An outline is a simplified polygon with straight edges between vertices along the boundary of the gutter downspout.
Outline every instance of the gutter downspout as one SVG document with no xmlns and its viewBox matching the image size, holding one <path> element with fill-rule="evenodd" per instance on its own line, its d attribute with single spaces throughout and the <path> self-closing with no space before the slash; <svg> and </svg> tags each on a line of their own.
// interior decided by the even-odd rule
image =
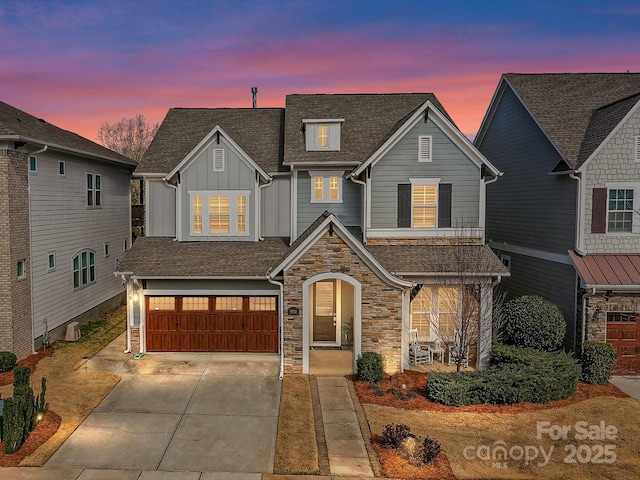
<svg viewBox="0 0 640 480">
<path fill-rule="evenodd" d="M 582 243 L 582 214 L 581 210 L 582 194 L 582 186 L 581 177 L 578 171 L 569 173 L 569 178 L 578 181 L 577 189 L 576 212 L 576 225 L 575 223 L 576 233 L 575 243 L 576 247 L 575 250 L 578 254 L 582 256 L 585 254 Z"/>
<path fill-rule="evenodd" d="M 262 234 L 262 217 L 261 213 L 262 197 L 262 189 L 269 186 L 273 183 L 273 177 L 269 177 L 268 181 L 262 185 L 258 185 L 258 207 L 257 205 L 258 212 L 256 212 L 256 217 L 257 215 L 259 219 L 258 226 L 258 241 L 264 241 Z"/>
<path fill-rule="evenodd" d="M 130 285 L 126 275 L 122 274 L 121 276 L 122 280 L 126 285 L 126 291 L 127 313 L 127 327 L 126 331 L 127 335 L 127 341 L 126 348 L 123 353 L 127 354 L 131 353 L 131 342 L 130 321 L 130 305 L 129 300 L 130 302 Z"/>
<path fill-rule="evenodd" d="M 272 269 L 270 268 L 266 274 L 266 278 L 268 282 L 279 287 L 280 291 L 279 320 L 280 348 L 280 364 L 279 379 L 282 380 L 284 376 L 284 287 L 283 283 L 273 280 L 270 274 Z"/>
<path fill-rule="evenodd" d="M 366 246 L 367 242 L 367 211 L 369 207 L 367 200 L 367 182 L 357 179 L 353 173 L 349 175 L 349 179 L 353 182 L 359 184 L 363 186 L 363 197 L 364 201 L 363 216 L 362 228 L 363 234 L 363 242 Z"/>
<path fill-rule="evenodd" d="M 177 238 L 179 228 L 182 226 L 178 224 L 178 214 L 179 208 L 178 189 L 177 185 L 174 185 L 170 183 L 166 177 L 163 180 L 166 186 L 167 186 L 174 189 L 175 190 L 176 200 L 176 235 L 173 240 L 174 241 L 178 241 L 178 236 Z M 147 231 L 148 229 L 148 224 L 147 226 Z"/>
<path fill-rule="evenodd" d="M 28 171 L 27 179 L 28 183 L 28 197 L 29 241 L 29 253 L 30 277 L 31 291 L 30 298 L 32 322 L 32 354 L 36 354 L 37 352 L 35 348 L 35 329 L 34 306 L 34 296 L 33 292 L 34 288 L 33 279 L 33 249 L 31 221 L 31 189 L 30 176 Z M 45 144 L 41 149 L 28 153 L 28 162 L 27 167 L 29 170 L 29 156 L 36 155 L 44 152 L 48 150 L 48 145 Z"/>
</svg>

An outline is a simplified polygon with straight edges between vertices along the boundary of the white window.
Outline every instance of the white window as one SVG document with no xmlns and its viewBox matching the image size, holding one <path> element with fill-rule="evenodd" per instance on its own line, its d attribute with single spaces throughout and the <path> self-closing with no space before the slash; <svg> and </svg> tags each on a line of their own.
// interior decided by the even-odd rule
<svg viewBox="0 0 640 480">
<path fill-rule="evenodd" d="M 66 165 L 64 161 L 59 161 L 58 176 L 60 177 L 64 177 L 66 174 Z"/>
<path fill-rule="evenodd" d="M 608 205 L 607 228 L 607 232 L 632 232 L 634 209 L 634 189 L 609 189 L 608 194 Z"/>
<path fill-rule="evenodd" d="M 76 289 L 95 282 L 96 281 L 95 262 L 95 253 L 90 250 L 84 250 L 73 257 L 72 263 L 73 267 L 73 283 L 74 289 Z"/>
<path fill-rule="evenodd" d="M 222 148 L 213 148 L 213 171 L 220 172 L 224 171 L 225 167 L 225 150 Z"/>
<path fill-rule="evenodd" d="M 219 191 L 215 192 L 189 192 L 191 209 L 190 216 L 191 220 L 190 231 L 192 235 L 248 235 L 249 216 L 248 203 L 249 191 Z"/>
<path fill-rule="evenodd" d="M 455 331 L 459 314 L 460 300 L 459 302 L 460 288 L 456 286 L 445 287 L 441 286 L 423 286 L 411 302 L 411 329 L 417 329 L 419 338 L 423 340 L 433 341 L 439 338 L 444 341 L 448 341 L 454 338 Z"/>
<path fill-rule="evenodd" d="M 87 207 L 101 207 L 101 175 L 97 174 L 88 173 L 86 174 L 87 180 Z"/>
<path fill-rule="evenodd" d="M 104 245 L 104 258 L 109 258 L 110 254 L 110 244 L 109 242 L 105 242 Z"/>
<path fill-rule="evenodd" d="M 37 157 L 35 156 L 30 156 L 29 159 L 29 171 L 33 173 L 37 172 Z"/>
<path fill-rule="evenodd" d="M 55 270 L 56 264 L 56 255 L 55 251 L 51 251 L 47 252 L 47 271 L 50 272 Z"/>
<path fill-rule="evenodd" d="M 21 279 L 25 278 L 26 274 L 25 267 L 25 261 L 24 259 L 22 260 L 18 260 L 17 263 L 17 278 Z"/>
<path fill-rule="evenodd" d="M 429 136 L 418 136 L 418 162 L 432 162 L 432 136 L 428 135 Z"/>
<path fill-rule="evenodd" d="M 342 176 L 344 172 L 310 172 L 312 185 L 311 200 L 310 198 L 311 203 L 342 203 Z"/>
</svg>

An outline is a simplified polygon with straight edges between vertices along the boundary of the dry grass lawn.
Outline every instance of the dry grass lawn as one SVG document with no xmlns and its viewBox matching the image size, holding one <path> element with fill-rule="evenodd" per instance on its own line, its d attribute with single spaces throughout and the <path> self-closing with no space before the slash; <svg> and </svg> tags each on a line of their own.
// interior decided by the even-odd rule
<svg viewBox="0 0 640 480">
<path fill-rule="evenodd" d="M 633 399 L 601 396 L 563 407 L 516 414 L 423 411 L 400 409 L 375 405 L 363 405 L 373 434 L 380 434 L 385 424 L 402 423 L 409 425 L 414 434 L 434 436 L 441 444 L 443 452 L 447 455 L 454 473 L 460 479 L 486 479 L 490 478 L 519 479 L 557 479 L 562 478 L 599 479 L 622 479 L 637 478 L 640 473 L 640 404 Z M 503 442 L 516 458 L 520 454 L 519 446 L 529 450 L 531 458 L 537 451 L 538 457 L 528 462 L 509 458 L 498 467 L 497 460 L 481 460 L 485 452 L 477 447 L 487 446 L 492 453 L 497 442 Z M 613 440 L 588 439 L 582 440 L 576 439 L 576 422 L 582 422 L 599 427 L 602 421 L 607 425 L 614 425 L 618 432 Z M 551 440 L 546 433 L 538 440 L 537 431 L 538 422 L 549 422 L 549 425 L 570 426 L 566 439 Z M 608 444 L 615 455 L 615 462 L 595 464 L 588 461 L 599 458 L 597 452 L 603 453 L 599 446 Z M 550 458 L 546 465 L 540 450 L 541 446 Z M 576 449 L 572 457 L 570 445 L 574 445 Z M 564 463 L 572 459 L 577 463 Z"/>
<path fill-rule="evenodd" d="M 84 363 L 83 357 L 92 357 L 126 329 L 126 307 L 122 306 L 108 312 L 95 322 L 82 327 L 82 337 L 74 342 L 56 341 L 53 356 L 44 358 L 38 362 L 37 369 L 30 379 L 36 395 L 40 392 L 41 377 L 46 377 L 47 381 L 46 400 L 50 409 L 59 415 L 62 420 L 57 433 L 32 454 L 21 462 L 20 466 L 42 466 L 69 436 L 113 388 L 121 378 L 113 373 L 103 372 L 86 372 L 81 368 Z M 12 386 L 2 387 L 3 396 L 12 396 Z"/>
<path fill-rule="evenodd" d="M 301 375 L 286 375 L 283 379 L 274 465 L 274 473 L 283 475 L 312 474 L 319 473 L 317 444 L 316 439 L 310 385 L 310 377 Z"/>
</svg>

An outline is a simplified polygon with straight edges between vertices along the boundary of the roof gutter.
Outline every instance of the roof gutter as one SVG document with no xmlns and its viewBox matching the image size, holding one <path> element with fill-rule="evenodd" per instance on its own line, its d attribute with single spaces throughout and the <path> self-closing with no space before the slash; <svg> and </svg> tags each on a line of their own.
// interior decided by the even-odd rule
<svg viewBox="0 0 640 480">
<path fill-rule="evenodd" d="M 597 291 L 628 292 L 640 292 L 640 285 L 609 285 L 589 284 L 585 284 L 586 289 L 591 289 L 594 293 Z"/>
</svg>

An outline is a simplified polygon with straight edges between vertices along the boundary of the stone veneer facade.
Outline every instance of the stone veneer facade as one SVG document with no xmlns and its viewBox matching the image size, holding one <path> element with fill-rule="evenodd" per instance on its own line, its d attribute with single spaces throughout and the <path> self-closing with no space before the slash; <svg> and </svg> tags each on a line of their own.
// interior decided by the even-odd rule
<svg viewBox="0 0 640 480">
<path fill-rule="evenodd" d="M 371 238 L 367 239 L 367 245 L 388 245 L 390 246 L 397 245 L 424 246 L 422 245 L 435 246 L 469 245 L 484 245 L 483 237 L 435 237 L 411 238 Z"/>
<path fill-rule="evenodd" d="M 607 299 L 604 293 L 600 293 L 593 296 L 589 297 L 586 310 L 586 339 L 599 342 L 605 342 L 606 338 L 607 320 L 607 312 L 640 312 L 640 296 L 629 294 L 613 294 Z"/>
<path fill-rule="evenodd" d="M 310 278 L 320 274 L 331 273 L 340 273 L 353 278 L 361 284 L 361 318 L 362 322 L 361 345 L 362 352 L 375 352 L 383 354 L 385 358 L 385 368 L 388 373 L 395 373 L 401 370 L 402 364 L 402 288 L 389 285 L 379 278 L 342 239 L 337 233 L 326 233 L 292 266 L 284 272 L 284 349 L 285 373 L 302 373 L 303 353 L 303 311 L 303 283 Z M 298 307 L 299 314 L 290 316 L 287 312 L 289 307 Z"/>
<path fill-rule="evenodd" d="M 0 148 L 0 351 L 11 351 L 20 359 L 27 357 L 32 351 L 31 276 L 29 218 L 28 167 L 28 155 L 22 152 Z M 24 276 L 19 279 L 17 275 L 17 265 L 19 260 L 24 260 Z"/>
</svg>

